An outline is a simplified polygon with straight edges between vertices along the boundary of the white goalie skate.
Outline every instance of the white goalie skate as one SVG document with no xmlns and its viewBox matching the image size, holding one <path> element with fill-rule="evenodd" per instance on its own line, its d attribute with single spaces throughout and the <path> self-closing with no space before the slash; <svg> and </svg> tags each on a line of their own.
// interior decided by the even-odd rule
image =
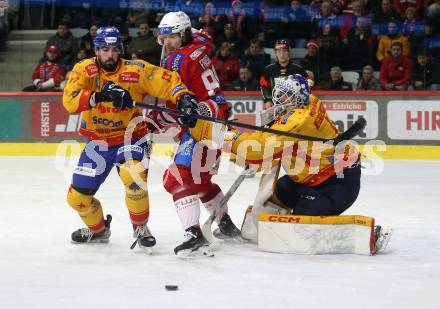
<svg viewBox="0 0 440 309">
<path fill-rule="evenodd" d="M 392 229 L 383 229 L 380 225 L 376 225 L 378 226 L 375 226 L 375 244 L 373 254 L 384 252 L 387 246 L 392 235 L 393 231 Z"/>
</svg>

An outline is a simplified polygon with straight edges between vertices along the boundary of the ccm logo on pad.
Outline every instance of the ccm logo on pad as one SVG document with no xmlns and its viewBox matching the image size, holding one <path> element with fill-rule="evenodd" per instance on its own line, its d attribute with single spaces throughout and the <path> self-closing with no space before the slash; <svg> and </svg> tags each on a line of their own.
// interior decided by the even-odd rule
<svg viewBox="0 0 440 309">
<path fill-rule="evenodd" d="M 274 215 L 268 217 L 268 221 L 275 222 L 292 223 L 298 223 L 300 222 L 300 218 L 299 217 L 283 216 Z"/>
</svg>

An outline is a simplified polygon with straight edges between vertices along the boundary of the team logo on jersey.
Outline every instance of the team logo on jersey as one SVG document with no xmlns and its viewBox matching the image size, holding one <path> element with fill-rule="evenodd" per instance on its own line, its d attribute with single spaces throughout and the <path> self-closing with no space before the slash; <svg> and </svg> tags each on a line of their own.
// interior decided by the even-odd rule
<svg viewBox="0 0 440 309">
<path fill-rule="evenodd" d="M 125 65 L 135 65 L 140 67 L 143 68 L 145 67 L 145 64 L 139 61 L 127 60 L 126 62 L 125 60 Z"/>
<path fill-rule="evenodd" d="M 162 75 L 162 79 L 167 81 L 170 82 L 172 77 L 171 73 L 168 71 L 164 71 Z"/>
<path fill-rule="evenodd" d="M 144 150 L 141 146 L 135 145 L 125 145 L 121 147 L 117 150 L 117 155 L 119 155 L 125 152 L 137 152 L 142 154 L 144 151 Z"/>
<path fill-rule="evenodd" d="M 193 60 L 194 60 L 200 56 L 204 51 L 206 48 L 206 46 L 203 46 L 199 48 L 192 52 L 189 57 Z"/>
<path fill-rule="evenodd" d="M 155 66 L 154 65 L 149 73 L 148 72 L 147 78 L 148 80 L 152 80 L 154 77 L 155 73 L 158 69 L 159 68 Z"/>
<path fill-rule="evenodd" d="M 119 75 L 119 82 L 134 83 L 140 82 L 139 81 L 140 76 L 138 73 L 134 72 L 124 72 Z"/>
<path fill-rule="evenodd" d="M 79 175 L 90 177 L 95 177 L 96 175 L 96 169 L 91 168 L 83 166 L 76 166 L 73 173 Z"/>
<path fill-rule="evenodd" d="M 91 76 L 97 73 L 98 73 L 98 66 L 97 68 L 96 64 L 90 64 L 85 67 L 87 68 L 85 68 L 88 75 Z"/>
<path fill-rule="evenodd" d="M 171 70 L 174 71 L 180 72 L 183 60 L 185 55 L 180 53 L 175 53 L 171 60 Z"/>
<path fill-rule="evenodd" d="M 209 68 L 211 65 L 211 61 L 208 55 L 205 55 L 199 62 L 201 66 L 205 69 Z"/>
<path fill-rule="evenodd" d="M 113 127 L 113 128 L 121 126 L 123 123 L 123 121 L 121 120 L 113 120 L 105 118 L 94 116 L 92 119 L 94 124 L 100 124 L 106 126 Z"/>
</svg>

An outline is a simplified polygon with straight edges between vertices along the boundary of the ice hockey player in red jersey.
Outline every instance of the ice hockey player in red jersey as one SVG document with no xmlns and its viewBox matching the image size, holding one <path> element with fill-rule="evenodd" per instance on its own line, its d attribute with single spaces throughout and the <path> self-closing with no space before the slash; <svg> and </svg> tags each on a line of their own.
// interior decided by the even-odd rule
<svg viewBox="0 0 440 309">
<path fill-rule="evenodd" d="M 210 214 L 215 214 L 219 228 L 214 231 L 214 236 L 221 238 L 235 238 L 239 236 L 240 232 L 231 220 L 227 212 L 227 206 L 220 203 L 224 195 L 219 186 L 211 181 L 212 175 L 216 173 L 220 159 L 221 150 L 205 146 L 200 147 L 200 137 L 201 131 L 206 132 L 206 128 L 213 125 L 190 117 L 178 117 L 177 122 L 183 127 L 179 137 L 179 147 L 170 166 L 164 175 L 164 187 L 172 195 L 178 216 L 185 231 L 185 241 L 174 249 L 175 253 L 179 255 L 196 254 L 212 255 L 209 251 L 209 244 L 201 232 L 199 220 L 201 201 Z M 192 29 L 189 17 L 183 12 L 170 12 L 163 17 L 159 25 L 159 43 L 164 45 L 166 57 L 163 61 L 163 66 L 168 69 L 179 73 L 183 82 L 198 100 L 187 106 L 188 110 L 223 119 L 228 119 L 230 106 L 221 90 L 218 78 L 209 56 L 213 46 L 211 38 L 205 33 Z M 168 107 L 175 108 L 171 103 Z"/>
</svg>

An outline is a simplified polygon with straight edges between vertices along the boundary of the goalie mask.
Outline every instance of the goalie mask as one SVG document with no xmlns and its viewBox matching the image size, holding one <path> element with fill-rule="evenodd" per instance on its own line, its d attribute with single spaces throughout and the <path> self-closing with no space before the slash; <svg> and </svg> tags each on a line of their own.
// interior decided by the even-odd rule
<svg viewBox="0 0 440 309">
<path fill-rule="evenodd" d="M 295 108 L 302 108 L 308 105 L 309 97 L 311 92 L 309 87 L 308 82 L 304 77 L 298 74 L 287 76 L 277 81 L 272 92 L 272 101 L 276 107 L 282 107 L 284 111 L 288 106 L 292 106 Z"/>
</svg>

